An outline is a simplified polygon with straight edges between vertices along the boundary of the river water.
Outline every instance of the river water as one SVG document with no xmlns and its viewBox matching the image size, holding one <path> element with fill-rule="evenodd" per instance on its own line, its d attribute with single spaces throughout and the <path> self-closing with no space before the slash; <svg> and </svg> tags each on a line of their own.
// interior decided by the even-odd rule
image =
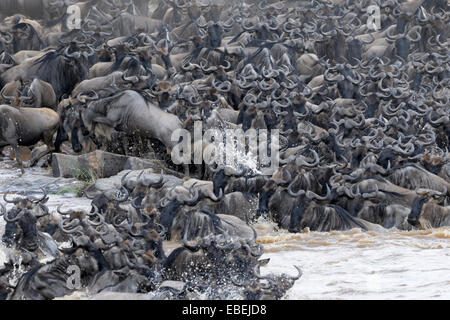
<svg viewBox="0 0 450 320">
<path fill-rule="evenodd" d="M 364 232 L 358 229 L 339 232 L 310 232 L 306 229 L 301 233 L 293 234 L 278 229 L 275 224 L 265 221 L 260 221 L 254 225 L 258 233 L 258 241 L 264 245 L 265 253 L 262 258 L 271 258 L 269 264 L 261 269 L 261 273 L 281 273 L 296 274 L 295 264 L 303 269 L 303 276 L 288 293 L 285 299 L 450 299 L 450 227 L 416 231 L 380 230 Z M 19 191 L 36 190 L 42 186 L 54 191 L 48 203 L 50 210 L 55 213 L 57 205 L 63 203 L 72 208 L 90 208 L 90 201 L 85 198 L 76 198 L 71 194 L 60 194 L 59 190 L 77 183 L 74 179 L 54 179 L 49 171 L 42 169 L 26 169 L 26 174 L 20 178 L 20 173 L 10 161 L 2 161 L 0 165 L 0 195 L 7 190 Z M 0 267 L 5 261 L 7 252 L 6 248 L 0 244 Z M 109 293 L 105 298 L 140 298 L 135 295 L 124 296 Z M 3 234 L 4 220 L 0 218 L 0 234 Z M 82 294 L 73 297 L 83 298 Z"/>
</svg>

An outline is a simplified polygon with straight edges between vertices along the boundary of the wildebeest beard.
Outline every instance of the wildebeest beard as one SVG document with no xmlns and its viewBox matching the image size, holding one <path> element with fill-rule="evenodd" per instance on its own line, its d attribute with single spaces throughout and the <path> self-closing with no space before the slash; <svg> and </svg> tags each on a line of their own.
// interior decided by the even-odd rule
<svg viewBox="0 0 450 320">
<path fill-rule="evenodd" d="M 13 245 L 18 232 L 19 231 L 17 225 L 13 222 L 7 222 L 6 224 L 4 233 L 2 237 L 2 241 L 5 245 L 9 247 Z"/>
</svg>

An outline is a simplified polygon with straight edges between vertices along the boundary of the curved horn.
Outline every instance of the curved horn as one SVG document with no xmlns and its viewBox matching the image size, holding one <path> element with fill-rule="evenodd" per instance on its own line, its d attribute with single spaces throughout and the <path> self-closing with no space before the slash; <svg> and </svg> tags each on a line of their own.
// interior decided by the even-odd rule
<svg viewBox="0 0 450 320">
<path fill-rule="evenodd" d="M 82 233 L 83 229 L 83 228 L 80 224 L 80 220 L 78 219 L 74 219 L 72 222 L 71 220 L 68 226 L 64 226 L 64 222 L 65 224 L 66 220 L 61 219 L 59 223 L 59 226 L 60 228 L 64 233 L 71 234 L 78 232 Z M 70 230 L 65 228 L 69 228 L 73 227 L 74 228 Z"/>
<path fill-rule="evenodd" d="M 298 274 L 295 276 L 288 276 L 288 279 L 296 281 L 297 280 L 301 278 L 299 277 L 301 277 L 303 273 L 299 266 L 294 266 L 297 270 Z"/>
<path fill-rule="evenodd" d="M 61 211 L 61 206 L 62 208 L 63 204 L 59 204 L 61 205 L 58 205 L 57 210 L 58 213 L 65 216 L 65 215 L 69 215 L 73 213 L 75 211 L 71 210 L 65 212 Z"/>
<path fill-rule="evenodd" d="M 8 222 L 13 222 L 17 221 L 22 218 L 25 213 L 25 210 L 21 210 L 14 216 L 16 217 L 10 218 L 7 212 L 6 214 L 5 212 L 4 216 L 4 220 Z"/>
<path fill-rule="evenodd" d="M 313 200 L 314 199 L 321 201 L 328 200 L 331 198 L 331 190 L 328 184 L 327 183 L 326 189 L 327 187 L 327 194 L 324 196 L 320 196 L 315 193 L 311 191 L 307 191 L 306 195 L 309 199 Z"/>
<path fill-rule="evenodd" d="M 28 199 L 32 202 L 36 204 L 41 202 L 45 200 L 46 199 L 48 194 L 46 190 L 45 189 L 41 187 L 40 189 L 43 191 L 43 196 L 40 198 L 29 197 Z"/>
<path fill-rule="evenodd" d="M 306 191 L 300 188 L 298 192 L 293 192 L 293 189 L 292 191 L 294 185 L 297 181 L 299 179 L 299 175 L 298 174 L 288 186 L 287 189 L 289 194 L 294 197 L 298 197 L 298 196 L 306 194 Z"/>
<path fill-rule="evenodd" d="M 314 150 L 310 150 L 313 154 L 314 158 L 313 163 L 310 163 L 304 160 L 306 158 L 302 156 L 296 158 L 296 164 L 299 166 L 304 166 L 309 168 L 314 167 L 315 167 L 319 164 L 320 160 L 318 153 Z"/>
<path fill-rule="evenodd" d="M 18 202 L 18 200 L 17 199 L 9 200 L 8 201 L 7 197 L 9 193 L 9 192 L 8 190 L 5 194 L 4 192 L 3 199 L 5 202 L 14 204 Z"/>
</svg>

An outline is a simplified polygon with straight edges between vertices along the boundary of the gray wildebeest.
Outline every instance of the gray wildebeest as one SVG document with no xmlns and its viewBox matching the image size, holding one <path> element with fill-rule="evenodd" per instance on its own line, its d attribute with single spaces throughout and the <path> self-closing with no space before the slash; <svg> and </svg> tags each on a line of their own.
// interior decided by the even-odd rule
<svg viewBox="0 0 450 320">
<path fill-rule="evenodd" d="M 175 142 L 171 140 L 172 133 L 176 130 L 182 128 L 182 124 L 179 118 L 173 114 L 169 114 L 145 99 L 142 95 L 135 91 L 131 90 L 127 90 L 110 97 L 91 102 L 88 106 L 86 110 L 82 111 L 82 120 L 89 131 L 110 139 L 113 129 L 126 132 L 132 134 L 140 135 L 145 138 L 155 138 L 164 144 L 169 152 L 178 141 Z"/>
<path fill-rule="evenodd" d="M 23 164 L 19 154 L 18 146 L 30 146 L 35 144 L 39 141 L 43 139 L 48 148 L 48 151 L 52 151 L 54 148 L 52 139 L 58 128 L 60 119 L 58 114 L 53 110 L 45 108 L 22 108 L 18 109 L 7 105 L 0 105 L 0 147 L 11 146 L 15 152 L 17 161 L 20 166 L 22 174 L 24 173 Z M 36 160 L 32 154 L 31 162 Z"/>
</svg>

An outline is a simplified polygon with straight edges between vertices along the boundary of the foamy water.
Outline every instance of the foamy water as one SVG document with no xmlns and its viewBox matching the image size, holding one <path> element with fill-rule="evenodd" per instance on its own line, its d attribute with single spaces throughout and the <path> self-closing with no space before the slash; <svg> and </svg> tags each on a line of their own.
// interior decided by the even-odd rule
<svg viewBox="0 0 450 320">
<path fill-rule="evenodd" d="M 262 274 L 270 272 L 295 274 L 295 270 L 292 265 L 302 266 L 303 276 L 289 292 L 287 299 L 450 299 L 450 227 L 409 232 L 390 230 L 383 232 L 363 232 L 358 229 L 341 232 L 309 232 L 294 234 L 272 230 L 267 223 L 257 226 L 260 232 L 259 242 L 263 243 L 265 248 L 264 258 L 272 258 L 268 266 L 262 269 Z"/>
<path fill-rule="evenodd" d="M 303 276 L 288 293 L 287 299 L 450 299 L 450 227 L 409 232 L 383 229 L 366 232 L 356 229 L 340 232 L 305 232 L 293 234 L 283 230 L 278 230 L 274 224 L 266 221 L 260 221 L 255 226 L 258 233 L 258 241 L 264 245 L 265 253 L 262 258 L 271 258 L 270 263 L 261 269 L 262 275 L 269 272 L 295 274 L 294 265 L 300 265 L 303 271 Z M 0 168 L 0 194 L 6 190 L 23 191 L 45 185 L 57 189 L 73 183 L 70 179 L 54 179 L 48 171 L 41 169 L 27 169 L 25 176 L 19 178 L 19 171 L 6 167 Z M 71 195 L 56 195 L 52 194 L 48 203 L 50 210 L 55 213 L 57 205 L 62 203 L 71 208 L 90 208 L 90 200 L 83 198 L 75 198 Z M 115 299 L 138 299 L 146 297 L 136 295 L 107 293 L 93 298 Z M 6 248 L 0 244 L 0 268 L 5 261 L 7 252 Z M 86 298 L 82 293 L 76 293 L 68 299 L 77 299 Z M 4 220 L 0 218 L 0 234 L 4 233 Z M 168 243 L 164 246 L 169 250 L 178 246 L 174 243 Z"/>
</svg>

